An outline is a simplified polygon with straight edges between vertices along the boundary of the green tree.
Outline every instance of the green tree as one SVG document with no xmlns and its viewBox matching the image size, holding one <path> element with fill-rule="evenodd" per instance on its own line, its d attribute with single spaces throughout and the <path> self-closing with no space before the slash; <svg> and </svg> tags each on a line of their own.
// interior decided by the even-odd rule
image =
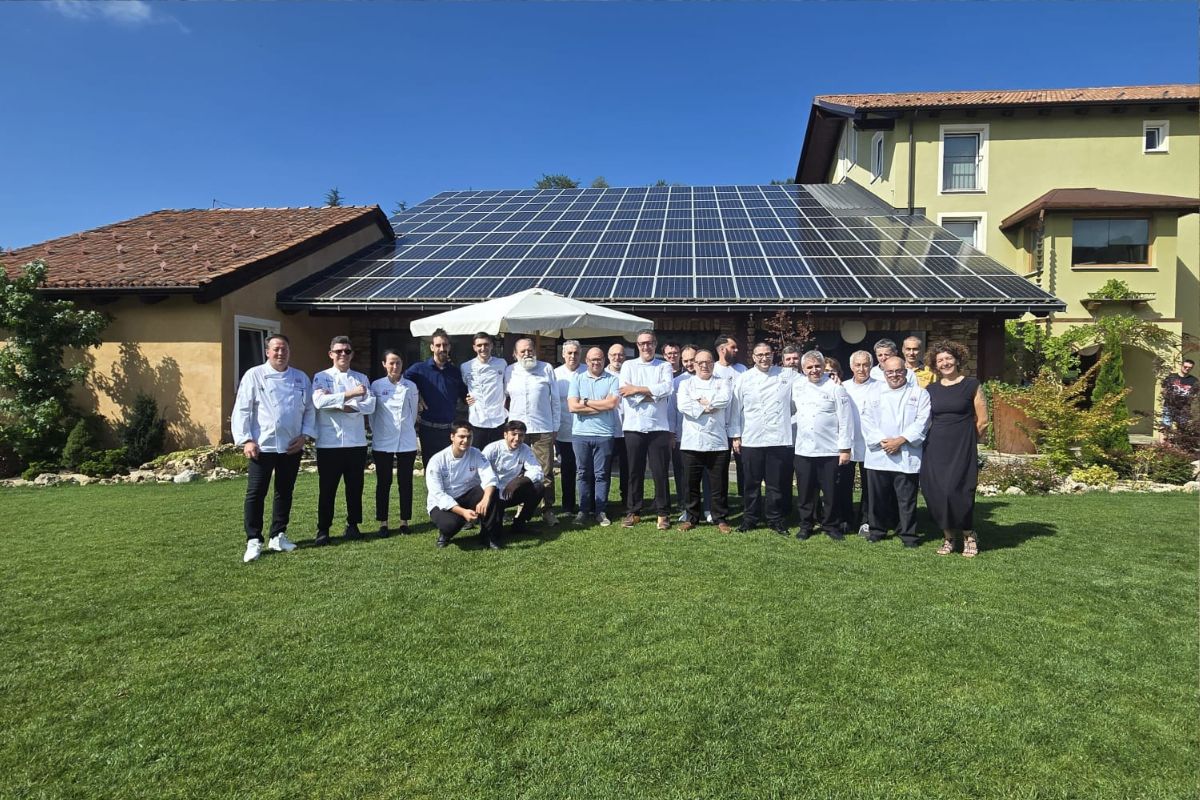
<svg viewBox="0 0 1200 800">
<path fill-rule="evenodd" d="M 394 205 L 393 211 L 393 215 L 401 213 L 407 210 L 409 204 L 405 201 L 396 201 Z"/>
<path fill-rule="evenodd" d="M 603 176 L 596 176 L 590 184 L 590 188 L 610 188 L 610 185 L 607 181 Z"/>
<path fill-rule="evenodd" d="M 325 205 L 332 207 L 339 207 L 343 205 L 344 198 L 337 187 L 334 187 L 325 194 Z"/>
<path fill-rule="evenodd" d="M 39 259 L 25 265 L 14 278 L 0 269 L 0 335 L 5 341 L 0 351 L 0 438 L 24 462 L 58 459 L 70 430 L 79 416 L 70 399 L 72 387 L 83 382 L 91 369 L 88 362 L 64 364 L 65 350 L 98 347 L 109 317 L 99 312 L 77 308 L 72 301 L 48 298 L 41 290 L 46 280 L 46 264 Z"/>
<path fill-rule="evenodd" d="M 573 189 L 579 187 L 579 182 L 564 174 L 544 174 L 535 184 L 535 188 L 540 190 L 555 189 Z"/>
<path fill-rule="evenodd" d="M 796 180 L 789 178 L 785 179 L 773 179 L 770 181 L 770 185 L 796 185 Z"/>
</svg>

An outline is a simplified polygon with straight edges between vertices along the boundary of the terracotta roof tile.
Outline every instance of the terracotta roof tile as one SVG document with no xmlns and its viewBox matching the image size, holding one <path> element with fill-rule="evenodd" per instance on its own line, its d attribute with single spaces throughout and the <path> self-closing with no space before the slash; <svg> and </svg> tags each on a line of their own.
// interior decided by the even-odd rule
<svg viewBox="0 0 1200 800">
<path fill-rule="evenodd" d="M 353 224 L 377 214 L 382 226 L 387 228 L 385 216 L 377 206 L 346 206 L 314 208 L 269 208 L 189 210 L 164 210 L 0 254 L 0 261 L 11 276 L 24 264 L 39 258 L 47 263 L 47 287 L 59 289 L 110 288 L 185 289 L 202 287 L 213 281 L 288 250 L 344 224 Z"/>
<path fill-rule="evenodd" d="M 1083 103 L 1119 103 L 1200 100 L 1200 84 L 1166 84 L 1160 85 L 1059 89 L 910 92 L 903 93 L 818 95 L 813 102 L 821 102 L 861 109 L 882 109 L 1070 104 Z"/>
</svg>

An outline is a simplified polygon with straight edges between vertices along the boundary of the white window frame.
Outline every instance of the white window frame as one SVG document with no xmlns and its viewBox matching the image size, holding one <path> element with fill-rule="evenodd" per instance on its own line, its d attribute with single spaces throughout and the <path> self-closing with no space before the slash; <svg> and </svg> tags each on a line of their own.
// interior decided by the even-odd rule
<svg viewBox="0 0 1200 800">
<path fill-rule="evenodd" d="M 988 184 L 988 147 L 990 124 L 982 123 L 980 124 L 949 124 L 939 126 L 937 190 L 939 194 L 986 194 Z M 979 147 L 976 168 L 976 187 L 972 189 L 944 189 L 944 144 L 947 135 L 962 135 L 964 134 L 976 134 L 979 138 Z"/>
<path fill-rule="evenodd" d="M 852 120 L 846 119 L 843 124 L 842 132 L 838 144 L 837 163 L 833 179 L 835 183 L 839 182 L 849 173 L 848 152 L 848 133 L 852 126 Z"/>
<path fill-rule="evenodd" d="M 937 214 L 937 223 L 939 227 L 944 227 L 943 222 L 959 222 L 974 221 L 976 225 L 975 241 L 970 245 L 977 250 L 986 253 L 987 226 L 987 212 L 946 212 Z"/>
<path fill-rule="evenodd" d="M 233 327 L 233 383 L 235 391 L 240 383 L 240 378 L 244 371 L 240 369 L 240 349 L 239 342 L 241 330 L 250 330 L 259 331 L 264 334 L 264 340 L 271 335 L 281 333 L 281 321 L 241 315 L 235 315 Z M 265 359 L 265 353 L 261 356 L 262 360 L 256 363 L 263 363 Z"/>
<path fill-rule="evenodd" d="M 885 155 L 884 146 L 884 142 L 885 136 L 883 131 L 878 131 L 873 134 L 871 142 L 871 166 L 872 183 L 883 178 Z"/>
<path fill-rule="evenodd" d="M 848 149 L 848 159 L 851 168 L 857 164 L 858 158 L 858 131 L 854 128 L 854 124 L 851 120 L 848 124 L 848 134 L 849 138 Z"/>
<path fill-rule="evenodd" d="M 1169 120 L 1147 120 L 1143 122 L 1142 135 L 1142 151 L 1147 154 L 1164 153 L 1169 152 Z M 1145 147 L 1145 141 L 1146 133 L 1152 129 L 1157 129 L 1160 131 L 1159 136 L 1159 146 L 1153 149 Z"/>
</svg>

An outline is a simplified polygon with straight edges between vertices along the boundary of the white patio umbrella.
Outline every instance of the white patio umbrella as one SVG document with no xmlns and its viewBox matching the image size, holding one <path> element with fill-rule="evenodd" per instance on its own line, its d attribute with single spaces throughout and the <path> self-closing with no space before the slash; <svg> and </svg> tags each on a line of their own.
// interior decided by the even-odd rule
<svg viewBox="0 0 1200 800">
<path fill-rule="evenodd" d="M 486 332 L 496 335 L 510 333 L 539 334 L 552 337 L 589 338 L 616 334 L 631 335 L 639 330 L 653 327 L 650 320 L 595 304 L 564 297 L 548 290 L 535 287 L 507 296 L 465 306 L 412 321 L 409 328 L 414 336 L 428 336 L 440 327 L 451 335 L 470 335 L 477 332 Z"/>
</svg>

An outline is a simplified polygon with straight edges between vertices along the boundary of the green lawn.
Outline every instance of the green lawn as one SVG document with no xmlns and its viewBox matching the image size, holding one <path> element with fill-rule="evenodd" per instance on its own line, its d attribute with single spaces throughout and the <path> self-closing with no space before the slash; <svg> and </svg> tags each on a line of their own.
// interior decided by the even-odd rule
<svg viewBox="0 0 1200 800">
<path fill-rule="evenodd" d="M 0 797 L 391 798 L 1196 798 L 1200 760 L 1198 737 L 1197 503 L 1195 496 L 1103 495 L 980 499 L 981 557 L 936 557 L 934 542 L 910 552 L 895 542 L 785 540 L 767 532 L 722 536 L 707 526 L 692 532 L 559 527 L 493 554 L 465 539 L 439 552 L 426 523 L 416 536 L 349 543 L 241 563 L 240 509 L 244 483 L 4 490 L 0 600 Z M 316 477 L 304 475 L 298 490 L 294 539 L 312 539 Z"/>
</svg>

